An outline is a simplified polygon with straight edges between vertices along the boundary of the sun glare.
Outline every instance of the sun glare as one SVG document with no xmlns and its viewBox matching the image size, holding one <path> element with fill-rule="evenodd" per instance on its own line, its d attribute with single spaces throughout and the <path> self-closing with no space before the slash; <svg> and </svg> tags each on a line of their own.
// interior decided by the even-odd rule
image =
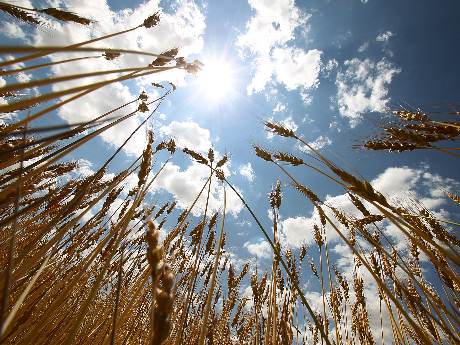
<svg viewBox="0 0 460 345">
<path fill-rule="evenodd" d="M 235 85 L 234 74 L 234 70 L 229 62 L 223 59 L 210 59 L 203 62 L 204 63 L 203 67 L 198 76 L 198 81 L 200 90 L 208 100 L 215 102 L 221 102 L 228 98 L 234 89 Z"/>
</svg>

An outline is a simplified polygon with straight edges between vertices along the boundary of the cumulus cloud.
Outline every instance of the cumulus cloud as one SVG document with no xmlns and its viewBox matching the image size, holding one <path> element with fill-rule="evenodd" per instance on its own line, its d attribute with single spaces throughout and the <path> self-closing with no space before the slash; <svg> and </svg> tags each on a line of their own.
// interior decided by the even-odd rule
<svg viewBox="0 0 460 345">
<path fill-rule="evenodd" d="M 428 172 L 427 167 L 417 169 L 406 167 L 389 167 L 370 182 L 373 187 L 388 197 L 391 202 L 411 209 L 416 201 L 431 211 L 445 213 L 442 207 L 447 201 L 445 191 L 454 190 L 460 186 L 455 180 Z M 286 244 L 294 247 L 298 247 L 303 243 L 312 244 L 314 240 L 313 235 L 313 224 L 319 224 L 319 216 L 315 210 L 310 216 L 301 216 L 286 218 L 281 223 L 283 238 Z M 361 215 L 352 203 L 347 194 L 343 194 L 335 196 L 327 196 L 324 201 L 326 204 L 331 205 L 351 216 L 361 217 Z M 407 242 L 404 235 L 395 227 L 390 224 L 383 229 L 389 237 L 393 239 L 395 244 L 398 249 L 403 250 L 407 247 Z M 326 226 L 326 235 L 330 243 L 336 243 L 339 238 L 335 230 L 331 226 Z M 379 212 L 376 209 L 364 202 L 364 204 L 375 214 Z M 330 212 L 325 208 L 326 213 Z M 329 215 L 334 218 L 332 214 Z"/>
<path fill-rule="evenodd" d="M 159 1 L 154 0 L 141 3 L 132 9 L 113 10 L 106 0 L 71 0 L 67 1 L 54 1 L 53 6 L 65 8 L 86 17 L 96 19 L 95 23 L 89 26 L 84 26 L 73 23 L 53 22 L 49 24 L 50 30 L 35 29 L 31 34 L 30 43 L 34 45 L 66 45 L 83 41 L 138 26 L 148 16 L 159 10 L 161 19 L 158 25 L 150 29 L 140 28 L 125 34 L 96 43 L 93 45 L 108 47 L 146 51 L 159 53 L 174 47 L 180 47 L 179 55 L 186 57 L 200 52 L 203 45 L 203 35 L 205 27 L 205 19 L 201 9 L 193 1 L 175 1 L 169 4 L 175 10 L 167 13 L 159 5 Z M 138 79 L 129 86 L 118 83 L 107 86 L 68 104 L 58 110 L 58 115 L 68 122 L 86 121 L 136 98 L 141 89 L 153 82 L 170 81 L 180 85 L 185 83 L 183 71 L 172 71 Z M 124 54 L 112 62 L 102 58 L 79 61 L 70 64 L 56 65 L 51 68 L 51 75 L 65 75 L 120 68 L 146 66 L 153 58 L 134 54 Z M 126 120 L 101 136 L 102 140 L 111 145 L 119 146 L 142 121 L 143 117 L 137 115 Z M 123 149 L 127 154 L 138 155 L 145 146 L 145 131 L 140 130 Z M 80 79 L 76 81 L 52 84 L 53 91 L 58 91 L 82 84 L 116 77 L 116 75 L 101 77 Z M 50 56 L 52 60 L 75 57 L 75 54 L 68 53 Z M 136 105 L 134 105 L 112 115 L 126 114 L 135 109 Z"/>
<path fill-rule="evenodd" d="M 313 226 L 315 223 L 315 219 L 312 217 L 305 217 L 299 216 L 285 219 L 281 223 L 281 227 L 287 244 L 292 247 L 299 247 L 303 243 L 307 244 L 311 244 L 314 240 L 313 233 Z"/>
<path fill-rule="evenodd" d="M 255 73 L 250 83 L 247 87 L 247 93 L 250 95 L 256 92 L 256 93 L 264 90 L 266 85 L 270 82 L 273 72 L 273 65 L 272 61 L 270 57 L 256 57 L 252 63 L 254 70 L 255 68 Z"/>
<path fill-rule="evenodd" d="M 294 38 L 294 31 L 301 25 L 306 23 L 308 16 L 303 15 L 295 5 L 294 0 L 278 0 L 274 1 L 268 0 L 249 0 L 249 4 L 253 10 L 254 14 L 246 25 L 246 32 L 237 38 L 237 44 L 248 49 L 253 53 L 264 55 L 269 54 L 272 48 L 279 45 L 283 45 Z"/>
<path fill-rule="evenodd" d="M 250 182 L 253 182 L 255 177 L 254 171 L 250 162 L 246 163 L 248 164 L 244 164 L 239 167 L 239 174 L 245 178 Z"/>
<path fill-rule="evenodd" d="M 17 24 L 13 22 L 4 22 L 1 27 L 1 31 L 3 35 L 9 38 L 16 39 L 23 39 L 25 38 L 25 34 L 21 27 Z"/>
<path fill-rule="evenodd" d="M 287 90 L 300 89 L 305 95 L 309 89 L 318 85 L 318 78 L 321 67 L 321 51 L 314 49 L 307 51 L 294 46 L 287 46 L 294 38 L 295 31 L 301 28 L 306 30 L 309 15 L 303 14 L 295 4 L 293 0 L 279 0 L 275 1 L 259 0 L 250 0 L 249 4 L 254 11 L 253 15 L 246 25 L 246 31 L 237 38 L 237 44 L 241 49 L 241 54 L 248 53 L 253 57 L 253 63 L 254 75 L 247 89 L 248 94 L 263 91 L 269 82 L 273 81 L 285 86 Z"/>
<path fill-rule="evenodd" d="M 182 209 L 189 208 L 199 193 L 209 176 L 209 168 L 200 164 L 193 162 L 184 169 L 173 163 L 168 162 L 153 184 L 152 191 L 166 191 L 171 194 L 177 202 L 177 206 Z M 211 186 L 208 210 L 212 213 L 222 208 L 223 204 L 223 189 L 214 178 Z M 233 191 L 227 189 L 227 212 L 235 216 L 242 210 L 243 206 L 240 200 Z M 206 194 L 204 191 L 192 211 L 195 216 L 202 214 L 205 208 L 206 202 Z M 243 192 L 237 191 L 241 194 Z"/>
<path fill-rule="evenodd" d="M 210 131 L 207 129 L 203 128 L 197 123 L 193 121 L 185 121 L 181 122 L 177 121 L 173 121 L 167 125 L 161 127 L 160 131 L 163 135 L 167 135 L 175 138 L 177 145 L 182 148 L 187 147 L 196 151 L 207 152 L 211 146 Z"/>
<path fill-rule="evenodd" d="M 357 125 L 360 121 L 365 113 L 370 112 L 380 112 L 384 111 L 389 100 L 388 95 L 388 88 L 395 75 L 401 72 L 401 69 L 397 68 L 385 59 L 375 62 L 369 59 L 362 60 L 355 58 L 344 62 L 345 70 L 340 71 L 337 75 L 336 82 L 338 91 L 337 98 L 339 111 L 342 116 L 348 119 L 351 126 Z"/>
<path fill-rule="evenodd" d="M 249 253 L 256 257 L 264 259 L 268 259 L 272 257 L 272 250 L 268 242 L 262 239 L 257 240 L 259 241 L 251 242 L 245 242 L 243 246 L 247 249 Z"/>
<path fill-rule="evenodd" d="M 312 49 L 307 52 L 301 49 L 295 48 L 277 48 L 273 50 L 272 56 L 275 67 L 274 66 L 274 71 L 277 81 L 285 86 L 287 90 L 293 90 L 300 87 L 307 89 L 314 87 L 319 83 L 318 77 L 320 72 L 321 54 L 322 52 L 316 49 Z"/>
</svg>

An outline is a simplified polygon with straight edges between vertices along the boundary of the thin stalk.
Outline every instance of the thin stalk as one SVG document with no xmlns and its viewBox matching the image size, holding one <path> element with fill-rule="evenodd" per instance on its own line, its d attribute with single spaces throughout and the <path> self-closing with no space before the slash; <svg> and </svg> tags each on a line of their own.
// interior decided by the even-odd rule
<svg viewBox="0 0 460 345">
<path fill-rule="evenodd" d="M 168 248 L 169 244 L 168 240 L 169 238 L 171 239 L 175 238 L 180 231 L 188 216 L 195 205 L 199 198 L 210 181 L 209 177 L 204 184 L 202 188 L 195 198 L 195 199 L 191 205 L 188 209 L 180 223 L 175 227 L 175 229 L 171 231 L 168 235 L 168 236 L 163 243 L 163 245 L 165 249 L 165 252 Z"/>
<path fill-rule="evenodd" d="M 64 105 L 84 96 L 85 95 L 97 90 L 97 88 L 93 88 L 84 91 L 78 94 L 65 99 L 41 110 L 36 113 L 31 115 L 26 119 L 21 120 L 15 123 L 8 126 L 3 132 L 2 136 L 5 136 L 29 122 L 34 120 L 50 112 L 59 108 Z"/>
<path fill-rule="evenodd" d="M 326 232 L 325 228 L 323 232 L 325 247 L 325 252 L 327 269 L 329 285 L 330 292 L 332 295 L 333 291 L 333 284 L 332 280 L 330 266 L 331 268 L 329 254 L 328 243 L 326 235 Z M 331 308 L 330 309 L 334 319 L 336 338 L 336 343 L 339 344 L 340 342 L 340 338 L 339 333 L 340 331 L 339 326 L 340 326 L 338 322 L 337 321 L 337 316 L 335 310 L 332 305 L 332 301 L 330 297 L 331 304 Z"/>
<path fill-rule="evenodd" d="M 76 141 L 71 144 L 65 146 L 57 151 L 60 154 L 53 158 L 44 165 L 34 170 L 26 176 L 29 178 L 35 176 L 44 171 L 48 165 L 58 160 L 66 155 L 70 152 L 77 148 L 104 131 L 129 118 L 136 114 L 137 110 L 107 125 Z M 158 104 L 148 117 L 133 131 L 119 148 L 115 152 L 104 164 L 93 177 L 88 183 L 92 183 L 95 177 L 109 164 L 128 142 L 132 137 L 153 115 L 160 105 L 161 101 Z M 53 153 L 33 164 L 28 167 L 29 168 L 33 167 L 33 168 L 50 157 L 56 155 Z M 6 188 L 4 191 L 0 192 L 0 198 L 10 192 L 11 188 Z M 78 193 L 80 198 L 84 194 Z M 83 188 L 81 192 L 86 191 Z"/>
<path fill-rule="evenodd" d="M 20 68 L 7 70 L 0 70 L 0 76 L 9 75 L 28 71 L 42 68 L 56 65 L 71 62 L 96 58 L 101 58 L 104 56 L 99 55 L 97 56 L 90 56 L 74 58 L 62 60 L 55 61 L 36 65 L 28 66 Z"/>
<path fill-rule="evenodd" d="M 213 270 L 210 283 L 211 284 L 207 295 L 206 303 L 203 315 L 202 324 L 198 341 L 198 345 L 204 345 L 205 340 L 207 333 L 207 327 L 209 314 L 211 306 L 211 303 L 215 286 L 216 275 L 219 264 L 220 254 L 221 256 L 222 242 L 224 233 L 224 229 L 226 209 L 226 190 L 224 185 L 224 202 L 223 211 L 220 230 L 219 240 L 218 240 L 216 256 L 215 257 Z"/>
<path fill-rule="evenodd" d="M 379 309 L 380 325 L 381 341 L 382 345 L 384 345 L 384 334 L 383 325 L 382 308 L 382 297 L 381 299 L 379 295 Z"/>
<path fill-rule="evenodd" d="M 276 345 L 278 337 L 278 329 L 277 324 L 278 318 L 277 311 L 278 313 L 277 298 L 277 291 L 276 293 L 277 285 L 277 279 L 278 261 L 274 257 L 272 270 L 273 278 L 272 306 L 273 310 L 272 319 L 272 344 Z M 274 227 L 274 243 L 279 245 L 278 234 L 277 235 L 278 223 L 278 214 L 273 207 L 273 213 L 274 217 L 273 221 Z"/>
<path fill-rule="evenodd" d="M 0 331 L 0 341 L 3 341 L 1 339 L 7 330 L 17 312 L 26 298 L 32 287 L 46 266 L 51 256 L 50 253 L 45 259 L 22 293 L 21 294 L 4 322 Z"/>
<path fill-rule="evenodd" d="M 161 71 L 165 69 L 164 67 L 141 66 L 139 67 L 124 68 L 116 69 L 99 71 L 75 74 L 58 77 L 47 78 L 43 79 L 36 79 L 28 82 L 22 83 L 9 84 L 4 86 L 0 88 L 0 93 L 7 93 L 26 89 L 30 89 L 36 87 L 40 87 L 52 84 L 68 81 L 85 78 L 107 75 L 111 74 L 115 74 L 127 72 L 137 72 L 145 70 L 157 71 Z"/>
<path fill-rule="evenodd" d="M 327 334 L 325 334 L 324 329 L 320 325 L 314 312 L 304 295 L 302 291 L 296 282 L 286 263 L 275 246 L 273 242 L 265 229 L 262 225 L 257 217 L 254 213 L 252 209 L 241 195 L 225 177 L 224 180 L 227 184 L 238 197 L 249 212 L 256 223 L 269 244 L 282 265 L 286 273 L 290 279 L 293 283 L 294 287 L 299 295 L 303 305 L 306 307 L 316 326 L 320 331 L 321 337 L 325 339 L 327 345 L 332 345 L 329 339 Z"/>
<path fill-rule="evenodd" d="M 110 264 L 111 259 L 127 232 L 127 226 L 135 210 L 141 202 L 140 194 L 139 191 L 132 205 L 114 229 L 115 235 L 115 242 L 109 252 L 102 268 L 99 272 L 88 296 L 79 310 L 74 322 L 73 323 L 70 331 L 64 340 L 63 345 L 70 345 L 74 340 L 90 304 L 94 298 L 101 284 L 103 278 Z"/>
<path fill-rule="evenodd" d="M 16 185 L 16 194 L 14 207 L 13 222 L 10 233 L 10 239 L 8 247 L 8 254 L 6 267 L 5 272 L 5 277 L 0 308 L 0 331 L 1 329 L 0 338 L 3 334 L 4 326 L 4 315 L 8 307 L 9 297 L 9 292 L 11 285 L 11 278 L 12 274 L 16 241 L 17 224 L 18 218 L 19 202 L 21 197 L 22 185 L 22 179 L 24 156 L 24 150 L 22 150 L 20 163 L 19 174 Z M 26 139 L 26 134 L 24 131 L 22 138 L 24 143 Z"/>
<path fill-rule="evenodd" d="M 59 91 L 56 91 L 26 99 L 21 101 L 10 103 L 11 104 L 0 105 L 0 112 L 11 112 L 16 111 L 58 98 L 71 94 L 76 93 L 82 91 L 88 91 L 88 93 L 92 92 L 100 88 L 113 83 L 141 77 L 161 72 L 166 70 L 178 68 L 175 66 L 170 67 L 166 67 L 160 71 L 161 70 L 149 70 L 145 72 L 138 74 L 139 70 L 123 75 L 119 77 L 98 82 L 77 86 L 72 88 Z"/>
<path fill-rule="evenodd" d="M 352 251 L 358 258 L 372 276 L 380 288 L 385 291 L 385 294 L 389 296 L 399 311 L 403 314 L 405 318 L 419 335 L 425 344 L 430 344 L 430 337 L 426 335 L 416 322 L 409 316 L 407 312 L 391 293 L 386 286 L 381 280 L 375 273 L 370 266 L 366 258 L 361 255 L 354 247 L 350 242 L 337 227 L 330 219 L 325 213 L 324 215 L 326 220 L 334 229 L 337 233 L 345 242 Z M 280 168 L 294 183 L 298 183 L 283 167 L 277 164 Z"/>
<path fill-rule="evenodd" d="M 319 245 L 319 251 L 320 273 L 320 277 L 322 296 L 323 318 L 324 328 L 325 333 L 328 333 L 328 330 L 326 328 L 327 320 L 326 309 L 325 294 L 324 283 L 323 272 L 322 253 L 322 246 Z M 323 339 L 321 339 L 322 345 L 323 343 Z"/>
<path fill-rule="evenodd" d="M 92 43 L 133 31 L 142 26 L 143 25 L 139 25 L 139 26 L 118 32 L 103 36 L 93 39 L 63 47 L 56 47 L 49 49 L 43 49 L 43 47 L 25 47 L 29 48 L 28 51 L 39 51 L 37 53 L 6 61 L 0 63 L 0 67 L 4 67 L 9 65 L 32 60 L 54 53 L 62 51 L 69 51 L 67 50 L 78 48 L 84 45 Z M 6 47 L 6 52 L 1 50 L 5 48 L 5 47 L 0 47 L 0 53 L 12 53 L 11 48 L 18 48 L 16 47 Z"/>
<path fill-rule="evenodd" d="M 117 290 L 116 294 L 115 305 L 112 321 L 112 329 L 110 343 L 112 345 L 116 344 L 115 343 L 115 338 L 116 332 L 117 318 L 121 288 L 123 269 L 123 261 L 124 247 L 121 247 L 121 251 L 119 267 L 118 273 Z"/>
<path fill-rule="evenodd" d="M 183 332 L 186 326 L 188 315 L 190 308 L 191 302 L 191 298 L 195 289 L 197 278 L 197 271 L 200 261 L 200 253 L 203 239 L 204 227 L 201 233 L 200 238 L 196 252 L 195 260 L 192 269 L 191 285 L 189 289 L 185 303 L 185 312 L 181 315 L 180 330 L 180 336 L 176 340 L 176 345 L 178 345 L 177 341 L 182 342 Z M 213 175 L 212 164 L 210 168 L 209 182 L 206 201 L 205 209 L 203 218 L 203 222 L 205 221 L 207 213 L 211 186 L 212 178 Z"/>
</svg>

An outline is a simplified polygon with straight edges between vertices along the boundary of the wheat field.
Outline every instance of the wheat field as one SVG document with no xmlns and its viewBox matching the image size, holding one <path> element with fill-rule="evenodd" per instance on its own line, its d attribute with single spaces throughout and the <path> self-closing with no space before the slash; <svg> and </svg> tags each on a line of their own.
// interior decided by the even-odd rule
<svg viewBox="0 0 460 345">
<path fill-rule="evenodd" d="M 179 149 L 174 139 L 158 141 L 149 120 L 157 115 L 158 106 L 176 90 L 175 84 L 155 84 L 159 98 L 143 92 L 127 104 L 113 102 L 111 111 L 97 115 L 89 121 L 63 125 L 37 127 L 34 121 L 45 117 L 61 107 L 109 85 L 176 70 L 195 75 L 203 67 L 199 61 L 188 62 L 178 55 L 178 48 L 156 53 L 103 47 L 105 40 L 141 28 L 153 30 L 162 18 L 155 12 L 137 26 L 69 46 L 1 46 L 0 76 L 13 76 L 21 72 L 45 70 L 54 65 L 69 65 L 89 59 L 113 60 L 127 54 L 148 56 L 152 62 L 145 66 L 34 79 L 0 86 L 0 95 L 9 101 L 0 105 L 1 115 L 17 114 L 0 126 L 0 230 L 1 344 L 200 344 L 405 344 L 460 344 L 460 264 L 458 223 L 439 218 L 416 202 L 409 208 L 393 202 L 361 177 L 349 172 L 310 144 L 305 136 L 269 119 L 259 128 L 309 148 L 309 158 L 255 144 L 252 148 L 255 158 L 279 170 L 282 181 L 274 181 L 266 202 L 272 213 L 271 227 L 264 226 L 266 215 L 256 214 L 225 172 L 229 156 L 217 157 L 212 147 L 205 156 L 192 147 Z M 459 158 L 456 146 L 460 131 L 457 111 L 445 114 L 450 120 L 442 121 L 418 109 L 396 109 L 393 123 L 384 126 L 383 133 L 361 144 L 363 149 L 397 151 L 430 150 L 454 160 Z M 227 193 L 236 193 L 256 225 L 256 229 L 274 251 L 267 271 L 250 261 L 238 268 L 230 262 L 226 250 Z M 179 156 L 187 157 L 208 169 L 210 175 L 193 201 L 186 209 L 179 209 L 174 200 L 158 204 L 146 202 L 150 188 L 166 165 Z M 280 210 L 291 207 L 283 198 L 284 189 L 297 190 L 299 202 L 313 206 L 319 221 L 308 231 L 314 234 L 314 244 L 294 250 L 282 245 L 279 236 Z M 96 173 L 75 178 L 78 165 L 74 155 L 81 146 L 127 120 L 141 115 L 143 119 L 122 145 L 108 153 Z M 0 2 L 0 10 L 17 20 L 39 25 L 42 17 L 90 26 L 91 20 L 57 8 L 26 8 Z M 318 173 L 347 193 L 356 210 L 350 214 L 318 197 L 313 186 L 302 184 L 299 178 L 307 170 Z M 135 133 L 148 130 L 144 152 L 115 174 L 107 174 L 107 169 Z M 353 271 L 351 276 L 341 272 L 328 244 L 329 233 L 338 234 L 341 244 L 352 252 Z M 410 253 L 400 252 L 382 230 L 383 224 L 391 224 L 410 246 Z M 216 181 L 225 189 L 219 213 L 208 209 L 211 185 Z M 311 277 L 321 285 L 321 293 L 313 304 L 303 283 L 304 277 Z M 198 217 L 193 212 L 199 197 L 206 200 L 204 212 Z M 373 291 L 379 309 L 370 309 L 365 290 Z M 448 192 L 453 207 L 460 207 L 460 195 Z M 449 150 L 436 145 L 443 139 L 453 144 Z M 57 83 L 70 86 L 55 92 L 49 88 Z M 126 181 L 132 177 L 138 182 L 126 191 Z M 41 91 L 24 96 L 22 92 L 32 87 Z M 123 203 L 115 208 L 114 200 L 123 197 Z M 43 62 L 50 55 L 63 57 Z M 250 294 L 243 293 L 243 286 L 249 286 Z"/>
</svg>

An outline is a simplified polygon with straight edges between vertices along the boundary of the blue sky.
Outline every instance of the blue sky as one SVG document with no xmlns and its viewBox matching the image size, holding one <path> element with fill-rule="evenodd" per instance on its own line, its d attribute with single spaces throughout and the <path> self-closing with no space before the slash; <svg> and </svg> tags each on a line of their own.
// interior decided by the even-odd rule
<svg viewBox="0 0 460 345">
<path fill-rule="evenodd" d="M 276 169 L 253 155 L 252 144 L 291 152 L 301 156 L 305 154 L 292 140 L 267 136 L 263 126 L 264 119 L 272 119 L 296 130 L 338 164 L 365 177 L 384 193 L 393 198 L 413 197 L 442 217 L 457 219 L 459 215 L 450 207 L 443 191 L 458 189 L 460 174 L 457 162 L 446 154 L 429 151 L 402 153 L 371 152 L 352 148 L 379 132 L 379 126 L 392 118 L 385 109 L 407 105 L 432 111 L 450 110 L 449 106 L 459 102 L 459 84 L 460 66 L 458 62 L 460 35 L 458 16 L 460 5 L 459 1 L 435 1 L 331 0 L 327 1 L 257 0 L 224 0 L 204 2 L 176 1 L 147 2 L 91 0 L 87 1 L 52 1 L 57 5 L 98 20 L 90 30 L 71 24 L 55 24 L 37 29 L 16 22 L 2 13 L 2 43 L 60 44 L 122 29 L 140 22 L 157 8 L 163 13 L 159 26 L 148 31 L 122 36 L 108 42 L 111 47 L 133 47 L 159 53 L 176 46 L 188 60 L 198 59 L 211 64 L 217 61 L 231 71 L 231 79 L 223 98 L 211 101 L 200 77 L 175 73 L 112 87 L 108 91 L 68 107 L 46 119 L 44 123 L 84 120 L 137 96 L 142 89 L 154 94 L 149 82 L 169 80 L 177 84 L 179 89 L 161 105 L 158 115 L 151 124 L 158 138 L 175 137 L 179 144 L 204 152 L 211 144 L 220 156 L 227 152 L 231 157 L 227 173 L 266 225 L 270 224 L 267 194 L 279 176 L 283 185 L 284 199 L 280 214 L 284 246 L 296 249 L 301 242 L 312 244 L 311 227 L 316 217 L 311 208 L 287 185 L 288 181 Z M 271 256 L 269 248 L 236 197 L 230 195 L 227 250 L 236 264 L 258 257 L 261 266 Z M 206 177 L 207 171 L 179 155 L 167 168 L 150 195 L 155 202 L 175 198 L 181 208 L 188 206 Z M 96 170 L 102 161 L 140 120 L 136 119 L 77 151 L 72 158 L 81 159 L 82 173 Z M 300 181 L 311 187 L 320 197 L 347 210 L 351 204 L 342 190 L 311 171 L 293 170 Z M 119 170 L 144 148 L 144 130 L 111 168 L 112 172 Z M 215 184 L 210 208 L 217 210 L 222 206 L 222 190 Z M 347 269 L 347 252 L 335 241 L 334 253 Z M 106 61 L 77 65 L 76 71 L 105 68 Z M 406 248 L 405 240 L 387 228 L 402 250 Z M 142 63 L 147 61 L 122 58 L 118 66 Z M 57 68 L 48 73 L 55 74 L 66 72 Z M 33 4 L 47 5 L 44 0 Z"/>
</svg>

